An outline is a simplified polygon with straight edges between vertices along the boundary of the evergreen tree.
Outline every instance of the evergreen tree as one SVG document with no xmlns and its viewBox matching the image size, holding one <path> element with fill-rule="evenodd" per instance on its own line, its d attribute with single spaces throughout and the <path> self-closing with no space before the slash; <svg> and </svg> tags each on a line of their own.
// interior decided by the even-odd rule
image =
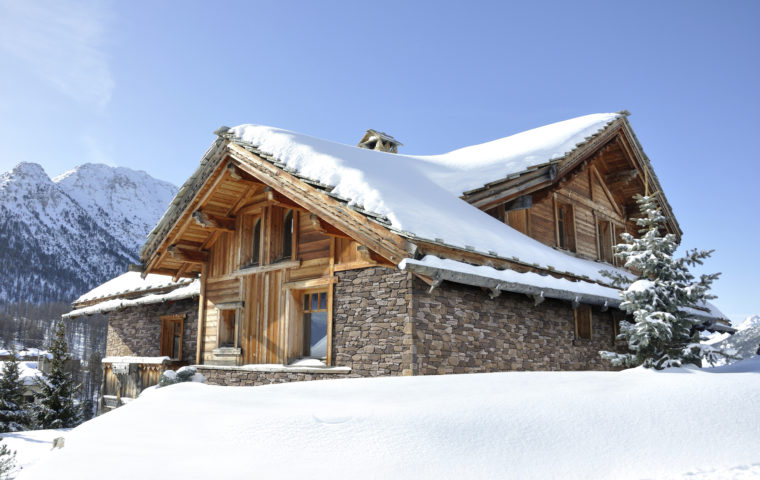
<svg viewBox="0 0 760 480">
<path fill-rule="evenodd" d="M 57 324 L 54 339 L 50 351 L 52 357 L 50 371 L 39 384 L 42 391 L 37 395 L 38 401 L 36 415 L 39 426 L 44 429 L 71 428 L 82 422 L 81 407 L 75 403 L 74 398 L 79 387 L 74 385 L 71 374 L 66 371 L 66 363 L 70 358 L 65 338 L 65 327 L 62 319 Z"/>
<path fill-rule="evenodd" d="M 0 443 L 0 480 L 4 480 L 9 478 L 10 474 L 15 470 L 16 464 L 15 460 L 16 452 L 11 450 L 4 444 Z M 1 437 L 0 441 L 2 441 Z"/>
<path fill-rule="evenodd" d="M 32 425 L 32 420 L 23 398 L 24 387 L 20 375 L 18 359 L 15 347 L 13 347 L 7 360 L 3 362 L 3 371 L 0 380 L 0 432 L 15 432 L 29 429 Z"/>
<path fill-rule="evenodd" d="M 715 297 L 707 293 L 712 283 L 720 274 L 701 275 L 697 280 L 689 271 L 690 267 L 701 264 L 713 251 L 688 250 L 682 258 L 674 259 L 673 255 L 678 245 L 673 234 L 662 235 L 666 222 L 653 197 L 636 195 L 636 200 L 643 216 L 637 220 L 641 237 L 635 238 L 627 233 L 620 235 L 624 243 L 615 246 L 616 256 L 624 260 L 626 268 L 637 274 L 638 278 L 631 283 L 631 279 L 618 273 L 605 272 L 621 290 L 622 303 L 620 307 L 633 317 L 633 322 L 621 321 L 618 339 L 626 342 L 630 352 L 624 354 L 602 351 L 600 355 L 616 366 L 635 366 L 642 365 L 659 369 L 690 364 L 700 365 L 703 357 L 713 362 L 720 352 L 709 346 L 700 344 L 698 327 L 704 322 L 687 309 L 704 308 L 704 301 Z"/>
</svg>

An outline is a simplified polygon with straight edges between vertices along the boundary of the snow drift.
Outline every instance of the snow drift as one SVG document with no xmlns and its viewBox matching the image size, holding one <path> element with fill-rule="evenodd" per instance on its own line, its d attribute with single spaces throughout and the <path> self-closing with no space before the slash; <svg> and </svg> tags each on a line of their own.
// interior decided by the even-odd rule
<svg viewBox="0 0 760 480">
<path fill-rule="evenodd" d="M 256 387 L 224 387 L 187 383 L 146 391 L 139 399 L 126 406 L 84 424 L 66 434 L 66 448 L 49 452 L 46 458 L 24 470 L 19 479 L 54 478 L 314 478 L 655 478 L 689 475 L 693 478 L 733 478 L 733 473 L 760 473 L 760 357 L 726 367 L 711 369 L 630 370 L 621 372 L 522 372 L 442 376 L 331 380 Z"/>
</svg>

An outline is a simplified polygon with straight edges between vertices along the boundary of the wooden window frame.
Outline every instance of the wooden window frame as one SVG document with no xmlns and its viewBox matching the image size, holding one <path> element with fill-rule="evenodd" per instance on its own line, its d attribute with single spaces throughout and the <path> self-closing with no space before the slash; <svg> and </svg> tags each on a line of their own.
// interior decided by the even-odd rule
<svg viewBox="0 0 760 480">
<path fill-rule="evenodd" d="M 334 292 L 333 285 L 336 281 L 336 277 L 322 277 L 313 279 L 290 282 L 283 284 L 283 288 L 289 291 L 289 300 L 287 306 L 287 317 L 288 321 L 286 338 L 282 347 L 286 350 L 283 356 L 286 363 L 291 363 L 296 360 L 306 358 L 317 358 L 315 357 L 305 357 L 301 348 L 298 352 L 293 351 L 294 344 L 292 336 L 296 334 L 296 330 L 300 332 L 303 328 L 303 295 L 318 292 L 327 292 L 327 348 L 325 364 L 329 366 L 333 363 L 332 345 L 333 341 L 333 304 Z"/>
<path fill-rule="evenodd" d="M 241 307 L 238 305 L 228 307 L 222 306 L 217 306 L 216 311 L 217 309 L 217 348 L 240 348 L 241 311 Z M 234 312 L 234 319 L 232 327 L 232 337 L 233 335 L 232 345 L 222 345 L 222 324 L 224 321 L 224 316 L 225 312 Z"/>
<path fill-rule="evenodd" d="M 597 243 L 598 259 L 599 260 L 613 265 L 615 261 L 614 250 L 614 236 L 615 226 L 613 222 L 603 217 L 596 216 Z M 606 240 L 603 229 L 606 225 Z"/>
<path fill-rule="evenodd" d="M 555 197 L 554 205 L 555 221 L 555 240 L 557 248 L 572 252 L 577 252 L 577 241 L 576 234 L 575 213 L 572 203 L 562 202 Z M 570 218 L 567 218 L 566 211 Z"/>
<path fill-rule="evenodd" d="M 312 358 L 327 361 L 327 354 L 328 346 L 331 342 L 329 326 L 331 322 L 329 303 L 330 297 L 328 289 L 315 289 L 317 290 L 303 291 L 300 294 L 300 310 L 299 315 L 301 322 L 300 326 L 302 330 L 303 340 L 301 355 L 302 358 Z M 306 352 L 307 347 L 305 343 L 307 327 L 310 329 L 310 325 L 307 326 L 305 315 L 309 313 L 320 313 L 322 312 L 326 313 L 326 340 L 327 344 L 325 350 L 325 357 L 319 357 L 313 356 Z M 316 310 L 309 307 L 305 307 L 305 297 L 317 295 L 318 299 L 318 304 Z M 325 300 L 325 305 L 324 309 L 320 308 L 319 303 L 319 299 L 323 293 Z"/>
<path fill-rule="evenodd" d="M 574 309 L 574 315 L 575 337 L 576 340 L 591 340 L 593 337 L 593 319 L 592 310 L 590 305 L 581 304 Z M 588 322 L 588 336 L 583 335 L 585 330 L 581 324 L 584 320 Z"/>
<path fill-rule="evenodd" d="M 184 314 L 177 314 L 175 315 L 165 315 L 160 317 L 161 321 L 160 354 L 162 356 L 167 356 L 174 360 L 182 360 L 184 336 L 184 322 L 186 315 Z M 166 323 L 170 323 L 174 325 L 179 324 L 179 342 L 177 356 L 172 356 L 173 350 L 174 328 L 172 328 L 170 338 L 165 337 L 168 331 Z M 166 347 L 168 347 L 168 352 L 166 351 Z"/>
</svg>

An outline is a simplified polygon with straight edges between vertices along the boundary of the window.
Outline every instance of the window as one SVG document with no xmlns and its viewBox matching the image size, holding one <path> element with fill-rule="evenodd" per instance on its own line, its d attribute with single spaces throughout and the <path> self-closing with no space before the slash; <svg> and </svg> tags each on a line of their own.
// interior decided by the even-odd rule
<svg viewBox="0 0 760 480">
<path fill-rule="evenodd" d="M 282 259 L 291 259 L 293 252 L 293 228 L 294 224 L 293 219 L 293 210 L 291 209 L 285 211 L 283 219 L 283 236 Z"/>
<path fill-rule="evenodd" d="M 591 339 L 592 335 L 592 322 L 591 307 L 588 305 L 580 305 L 574 310 L 575 320 L 575 339 Z"/>
<path fill-rule="evenodd" d="M 614 258 L 613 253 L 613 236 L 614 228 L 610 221 L 603 220 L 598 222 L 597 234 L 598 236 L 599 260 L 610 263 L 613 263 Z"/>
<path fill-rule="evenodd" d="M 220 309 L 219 312 L 218 339 L 218 347 L 237 347 L 238 341 L 238 309 Z"/>
<path fill-rule="evenodd" d="M 251 254 L 251 258 L 250 265 L 260 265 L 261 261 L 261 218 L 257 217 L 254 221 L 252 237 L 251 242 L 252 247 Z"/>
<path fill-rule="evenodd" d="M 303 356 L 323 359 L 327 357 L 328 324 L 327 293 L 326 291 L 306 293 L 303 296 L 303 308 L 302 312 L 303 328 L 303 339 L 302 352 Z"/>
<path fill-rule="evenodd" d="M 167 356 L 174 360 L 182 360 L 183 323 L 185 315 L 172 315 L 170 316 L 161 316 L 162 325 L 161 330 L 160 356 Z"/>
<path fill-rule="evenodd" d="M 557 236 L 557 246 L 560 248 L 575 252 L 576 249 L 575 244 L 575 227 L 572 206 L 568 204 L 558 203 L 556 206 L 556 218 L 557 222 L 556 226 Z"/>
</svg>

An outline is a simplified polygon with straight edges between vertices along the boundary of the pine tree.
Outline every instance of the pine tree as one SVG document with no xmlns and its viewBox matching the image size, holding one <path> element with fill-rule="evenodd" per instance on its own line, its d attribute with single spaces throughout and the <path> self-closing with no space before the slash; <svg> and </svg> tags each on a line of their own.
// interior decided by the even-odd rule
<svg viewBox="0 0 760 480">
<path fill-rule="evenodd" d="M 23 398 L 24 386 L 20 378 L 19 361 L 15 348 L 13 347 L 7 360 L 3 362 L 3 371 L 0 377 L 0 432 L 15 432 L 29 429 L 32 425 L 32 418 Z"/>
<path fill-rule="evenodd" d="M 70 357 L 65 337 L 65 327 L 62 319 L 56 326 L 55 338 L 50 349 L 52 356 L 50 371 L 39 384 L 41 391 L 37 396 L 38 400 L 36 415 L 40 428 L 45 429 L 69 428 L 78 425 L 82 420 L 81 407 L 74 402 L 75 394 L 78 388 L 73 382 L 71 374 L 66 372 L 65 367 Z"/>
<path fill-rule="evenodd" d="M 703 357 L 713 361 L 720 352 L 713 348 L 700 344 L 698 327 L 704 322 L 696 317 L 687 309 L 704 308 L 704 301 L 715 297 L 708 293 L 711 284 L 720 274 L 701 275 L 698 280 L 689 272 L 690 267 L 701 264 L 713 251 L 689 250 L 682 258 L 674 259 L 673 254 L 678 246 L 674 234 L 661 235 L 665 228 L 665 218 L 661 213 L 653 197 L 636 195 L 636 200 L 643 216 L 636 221 L 642 238 L 635 238 L 627 233 L 620 235 L 624 243 L 615 246 L 616 256 L 624 260 L 625 267 L 637 274 L 638 278 L 631 283 L 631 279 L 618 273 L 607 273 L 621 293 L 622 302 L 620 307 L 633 317 L 634 322 L 621 321 L 618 339 L 626 342 L 630 352 L 624 354 L 604 351 L 599 353 L 614 365 L 631 367 L 640 365 L 659 369 L 690 364 L 700 365 Z"/>
<path fill-rule="evenodd" d="M 0 479 L 4 480 L 10 477 L 8 476 L 15 470 L 16 464 L 15 460 L 16 452 L 9 449 L 7 445 L 0 443 Z M 0 441 L 2 441 L 1 437 Z"/>
</svg>

